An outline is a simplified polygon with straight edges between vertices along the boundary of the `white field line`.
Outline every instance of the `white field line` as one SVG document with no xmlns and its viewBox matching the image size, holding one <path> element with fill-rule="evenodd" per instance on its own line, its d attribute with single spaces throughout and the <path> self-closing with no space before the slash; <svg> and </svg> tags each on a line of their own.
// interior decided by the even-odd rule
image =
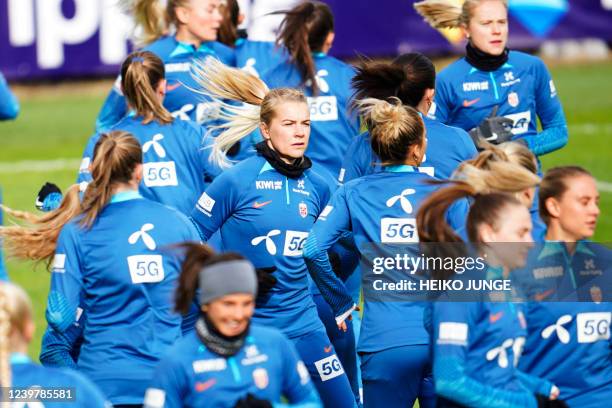
<svg viewBox="0 0 612 408">
<path fill-rule="evenodd" d="M 598 190 L 601 192 L 612 193 L 612 183 L 603 181 L 598 181 L 596 182 Z"/>
<path fill-rule="evenodd" d="M 78 171 L 80 163 L 80 159 L 56 159 L 54 160 L 29 160 L 13 162 L 0 162 L 0 174 L 7 174 L 24 173 L 33 172 L 40 172 L 64 170 L 74 169 L 75 175 Z"/>
</svg>

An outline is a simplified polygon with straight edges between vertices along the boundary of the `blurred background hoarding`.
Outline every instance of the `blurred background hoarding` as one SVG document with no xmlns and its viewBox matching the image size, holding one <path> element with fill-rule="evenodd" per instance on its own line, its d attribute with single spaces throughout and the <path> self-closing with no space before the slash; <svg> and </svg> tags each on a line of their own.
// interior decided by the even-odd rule
<svg viewBox="0 0 612 408">
<path fill-rule="evenodd" d="M 31 80 L 116 75 L 119 65 L 130 50 L 131 19 L 120 12 L 114 0 L 0 0 L 0 69 L 9 80 Z M 403 52 L 420 51 L 430 55 L 439 55 L 462 52 L 463 46 L 459 30 L 441 32 L 431 29 L 412 8 L 413 0 L 325 0 L 333 9 L 336 20 L 336 38 L 332 54 L 341 58 L 352 58 L 358 55 L 373 57 L 391 57 Z M 587 54 L 607 54 L 607 45 L 612 43 L 612 0 L 510 0 L 510 48 L 535 50 L 544 44 L 544 51 L 552 54 L 579 54 L 586 49 Z M 275 28 L 282 17 L 265 15 L 275 10 L 290 8 L 296 0 L 241 0 L 251 39 L 273 40 Z"/>
</svg>

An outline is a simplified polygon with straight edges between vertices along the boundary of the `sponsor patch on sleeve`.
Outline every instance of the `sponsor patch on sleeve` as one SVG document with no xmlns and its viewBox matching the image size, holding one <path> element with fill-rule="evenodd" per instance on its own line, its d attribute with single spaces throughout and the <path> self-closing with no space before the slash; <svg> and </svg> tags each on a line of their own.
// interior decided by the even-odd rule
<svg viewBox="0 0 612 408">
<path fill-rule="evenodd" d="M 437 344 L 445 344 L 466 345 L 468 338 L 468 326 L 466 323 L 450 322 L 441 322 L 439 326 L 439 331 L 438 335 Z"/>
</svg>

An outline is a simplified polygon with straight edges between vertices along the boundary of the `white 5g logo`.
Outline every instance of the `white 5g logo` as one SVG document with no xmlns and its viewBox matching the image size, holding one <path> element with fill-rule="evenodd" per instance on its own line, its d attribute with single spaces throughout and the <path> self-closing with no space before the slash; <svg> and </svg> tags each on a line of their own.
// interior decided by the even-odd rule
<svg viewBox="0 0 612 408">
<path fill-rule="evenodd" d="M 316 97 L 308 97 L 307 99 L 310 111 L 311 119 L 313 121 L 334 121 L 338 119 L 337 97 L 333 96 L 320 96 Z"/>
<path fill-rule="evenodd" d="M 127 257 L 128 265 L 131 277 L 132 283 L 153 283 L 162 281 L 164 278 L 163 259 L 161 255 L 134 255 Z M 132 245 L 136 245 L 139 240 L 142 240 L 148 250 L 155 250 L 157 246 L 155 240 L 148 232 L 154 229 L 154 225 L 150 223 L 145 223 L 139 230 L 131 234 L 127 242 Z"/>
<path fill-rule="evenodd" d="M 283 256 L 291 256 L 293 257 L 302 256 L 303 246 L 305 241 L 308 236 L 308 232 L 287 230 L 285 233 L 285 238 L 283 252 Z M 265 248 L 270 255 L 276 255 L 277 251 L 277 247 L 273 239 L 273 237 L 280 235 L 282 231 L 275 229 L 270 231 L 265 235 L 256 237 L 251 240 L 251 245 L 256 246 L 260 245 L 263 242 L 265 242 Z"/>
<path fill-rule="evenodd" d="M 344 374 L 343 368 L 336 354 L 330 356 L 315 362 L 315 366 L 319 374 L 322 381 L 326 381 L 334 378 Z"/>
<path fill-rule="evenodd" d="M 381 218 L 381 243 L 414 243 L 418 242 L 418 235 L 415 218 Z"/>
</svg>

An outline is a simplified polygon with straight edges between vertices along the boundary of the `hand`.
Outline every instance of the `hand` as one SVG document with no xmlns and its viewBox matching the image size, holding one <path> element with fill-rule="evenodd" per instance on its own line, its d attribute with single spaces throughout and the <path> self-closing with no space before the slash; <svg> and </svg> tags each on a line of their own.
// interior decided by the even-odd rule
<svg viewBox="0 0 612 408">
<path fill-rule="evenodd" d="M 273 408 L 273 405 L 267 400 L 259 399 L 252 394 L 253 393 L 248 393 L 246 396 L 238 400 L 234 406 L 234 408 Z"/>
<path fill-rule="evenodd" d="M 352 320 L 352 312 L 355 311 L 360 311 L 360 307 L 356 305 L 353 305 L 353 307 L 339 317 L 344 317 L 338 321 L 338 317 L 336 318 L 338 327 L 341 331 L 345 332 L 349 329 L 346 323 L 347 320 L 350 321 Z"/>
<path fill-rule="evenodd" d="M 35 203 L 37 209 L 46 212 L 51 211 L 57 208 L 61 202 L 62 196 L 61 191 L 58 186 L 50 182 L 46 182 L 39 191 L 36 198 Z"/>
<path fill-rule="evenodd" d="M 535 394 L 536 399 L 538 408 L 569 408 L 567 404 L 562 400 L 556 399 L 551 399 L 548 397 L 543 395 L 537 394 Z"/>
<path fill-rule="evenodd" d="M 490 115 L 481 122 L 479 126 L 469 131 L 469 133 L 477 148 L 478 149 L 482 149 L 481 145 L 483 140 L 495 145 L 510 141 L 512 140 L 513 135 L 511 131 L 514 121 L 508 118 L 496 116 L 498 106 L 495 106 Z"/>
<path fill-rule="evenodd" d="M 256 270 L 258 285 L 258 296 L 265 295 L 274 287 L 278 280 L 271 274 L 276 271 L 276 267 L 265 267 L 263 268 L 257 268 Z"/>
</svg>

